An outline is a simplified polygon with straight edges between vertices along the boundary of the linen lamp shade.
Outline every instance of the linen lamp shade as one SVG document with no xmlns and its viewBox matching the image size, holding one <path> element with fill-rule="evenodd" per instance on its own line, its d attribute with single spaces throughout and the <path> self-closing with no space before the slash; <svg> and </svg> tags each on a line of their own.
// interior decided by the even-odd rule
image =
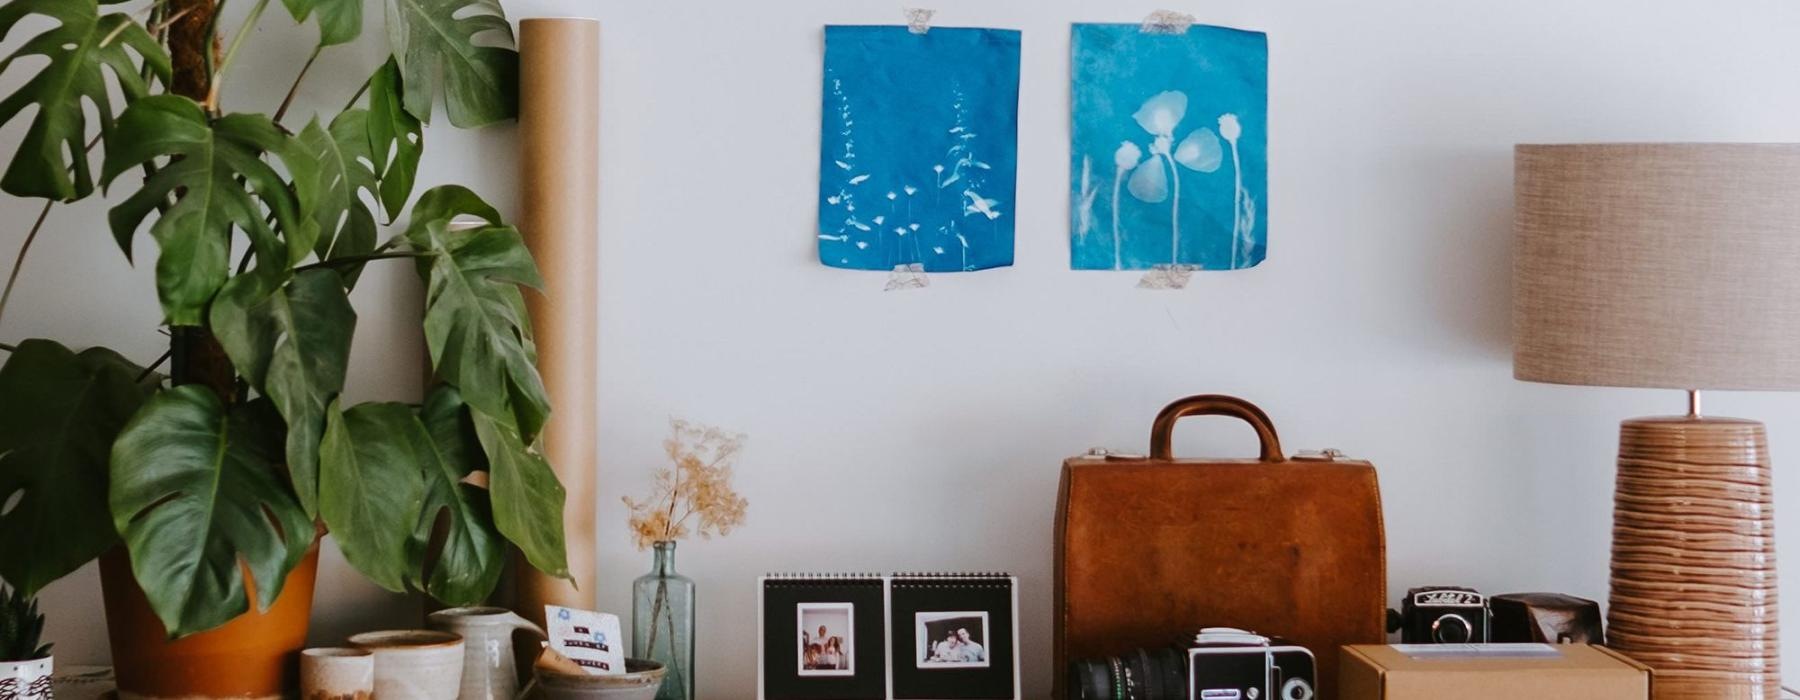
<svg viewBox="0 0 1800 700">
<path fill-rule="evenodd" d="M 1764 425 L 1755 421 L 1699 415 L 1699 389 L 1786 390 L 1800 388 L 1800 144 L 1600 144 L 1596 145 L 1520 145 L 1515 150 L 1514 373 L 1517 379 L 1564 384 L 1685 389 L 1691 391 L 1688 416 L 1627 419 L 1620 427 L 1606 643 L 1655 669 L 1654 700 L 1775 699 L 1780 693 L 1779 614 L 1772 481 Z"/>
<path fill-rule="evenodd" d="M 1562 384 L 1687 389 L 1800 390 L 1800 144 L 1583 144 L 1516 146 L 1515 157 L 1514 373 L 1517 379 Z"/>
</svg>

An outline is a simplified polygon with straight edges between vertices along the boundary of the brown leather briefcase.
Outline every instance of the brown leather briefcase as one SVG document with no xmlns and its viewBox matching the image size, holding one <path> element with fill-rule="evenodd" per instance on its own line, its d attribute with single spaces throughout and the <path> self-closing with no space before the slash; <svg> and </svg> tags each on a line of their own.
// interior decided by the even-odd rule
<svg viewBox="0 0 1800 700">
<path fill-rule="evenodd" d="M 1065 699 L 1069 662 L 1185 643 L 1203 626 L 1235 627 L 1285 639 L 1311 649 L 1318 664 L 1320 697 L 1334 698 L 1339 645 L 1385 643 L 1385 542 L 1377 479 L 1371 463 L 1344 459 L 1329 451 L 1316 457 L 1285 458 L 1269 418 L 1253 404 L 1230 396 L 1209 395 L 1184 398 L 1163 409 L 1152 426 L 1149 458 L 1090 454 L 1064 462 L 1056 521 L 1055 666 L 1057 697 Z M 1249 422 L 1261 440 L 1259 459 L 1175 459 L 1171 453 L 1171 431 L 1179 418 L 1200 415 L 1230 416 Z"/>
</svg>

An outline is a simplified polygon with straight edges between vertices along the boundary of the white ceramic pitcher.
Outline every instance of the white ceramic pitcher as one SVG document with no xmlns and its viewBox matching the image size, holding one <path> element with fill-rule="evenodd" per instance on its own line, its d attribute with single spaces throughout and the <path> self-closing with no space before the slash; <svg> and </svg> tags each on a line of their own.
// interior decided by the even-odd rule
<svg viewBox="0 0 1800 700">
<path fill-rule="evenodd" d="M 541 638 L 547 638 L 545 631 L 537 625 L 504 608 L 492 607 L 459 607 L 430 613 L 428 625 L 432 629 L 456 633 L 462 636 L 465 642 L 459 700 L 513 700 L 520 691 L 512 638 L 514 630 L 527 630 Z"/>
</svg>

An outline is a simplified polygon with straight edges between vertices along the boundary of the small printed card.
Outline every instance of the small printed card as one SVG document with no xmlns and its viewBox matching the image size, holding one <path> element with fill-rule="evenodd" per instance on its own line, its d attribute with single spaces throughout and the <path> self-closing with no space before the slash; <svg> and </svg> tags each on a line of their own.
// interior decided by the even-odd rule
<svg viewBox="0 0 1800 700">
<path fill-rule="evenodd" d="M 545 605 L 546 618 L 551 648 L 581 667 L 589 675 L 612 675 L 625 673 L 625 664 L 620 619 L 615 615 L 551 605 Z"/>
</svg>

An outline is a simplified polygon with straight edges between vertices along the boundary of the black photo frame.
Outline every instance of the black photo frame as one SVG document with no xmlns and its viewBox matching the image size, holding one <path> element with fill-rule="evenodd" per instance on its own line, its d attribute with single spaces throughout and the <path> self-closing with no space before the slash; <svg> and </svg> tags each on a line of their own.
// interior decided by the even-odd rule
<svg viewBox="0 0 1800 700">
<path fill-rule="evenodd" d="M 761 593 L 760 696 L 763 700 L 884 700 L 887 696 L 886 579 L 880 576 L 780 576 L 764 576 Z M 841 650 L 842 661 L 815 658 L 810 666 L 802 647 L 816 641 L 817 631 L 802 629 L 802 623 L 827 627 L 821 651 L 827 646 Z"/>
<path fill-rule="evenodd" d="M 890 583 L 891 697 L 897 700 L 1015 700 L 1020 697 L 1016 586 L 1013 578 L 1001 575 L 901 575 L 893 576 Z"/>
</svg>

